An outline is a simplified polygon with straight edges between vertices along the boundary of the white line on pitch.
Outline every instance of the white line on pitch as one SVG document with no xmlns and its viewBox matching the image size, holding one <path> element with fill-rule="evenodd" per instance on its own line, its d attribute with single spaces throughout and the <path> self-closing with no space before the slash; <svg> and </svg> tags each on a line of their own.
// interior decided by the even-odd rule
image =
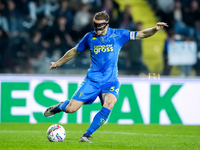
<svg viewBox="0 0 200 150">
<path fill-rule="evenodd" d="M 124 132 L 120 132 L 104 131 L 96 131 L 96 133 L 111 134 L 116 134 L 127 135 L 131 135 L 146 136 L 169 136 L 184 137 L 200 137 L 200 135 L 186 135 L 170 134 L 154 134 L 138 133 L 134 133 Z M 42 130 L 23 130 L 25 131 L 21 130 L 23 131 L 19 130 L 4 130 L 0 131 L 0 133 L 14 133 L 18 132 L 27 133 L 46 133 L 46 131 Z M 85 131 L 74 131 L 76 130 L 72 131 L 72 130 L 70 131 L 66 131 L 66 133 L 81 133 Z"/>
<path fill-rule="evenodd" d="M 179 137 L 177 136 L 184 137 L 200 137 L 199 135 L 185 135 L 171 134 L 153 134 L 139 133 L 135 133 L 123 132 L 119 132 L 105 131 L 96 131 L 99 133 L 113 134 L 117 134 L 132 135 L 137 135 L 152 136 L 175 136 Z"/>
</svg>

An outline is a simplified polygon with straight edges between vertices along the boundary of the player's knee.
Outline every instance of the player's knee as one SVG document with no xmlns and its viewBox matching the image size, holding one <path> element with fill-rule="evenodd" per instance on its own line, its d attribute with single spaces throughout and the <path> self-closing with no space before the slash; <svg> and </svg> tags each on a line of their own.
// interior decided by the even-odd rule
<svg viewBox="0 0 200 150">
<path fill-rule="evenodd" d="M 102 106 L 108 108 L 110 110 L 112 110 L 114 106 L 115 103 L 113 102 L 109 102 L 111 103 L 106 103 Z"/>
</svg>

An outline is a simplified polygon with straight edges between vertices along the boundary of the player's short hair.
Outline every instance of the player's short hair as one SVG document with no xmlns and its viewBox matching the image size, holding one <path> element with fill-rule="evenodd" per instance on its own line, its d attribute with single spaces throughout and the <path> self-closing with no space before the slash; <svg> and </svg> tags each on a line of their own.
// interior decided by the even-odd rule
<svg viewBox="0 0 200 150">
<path fill-rule="evenodd" d="M 109 22 L 109 15 L 105 12 L 107 11 L 102 11 L 100 12 L 99 12 L 94 15 L 94 19 L 97 20 L 106 20 L 106 22 Z"/>
</svg>

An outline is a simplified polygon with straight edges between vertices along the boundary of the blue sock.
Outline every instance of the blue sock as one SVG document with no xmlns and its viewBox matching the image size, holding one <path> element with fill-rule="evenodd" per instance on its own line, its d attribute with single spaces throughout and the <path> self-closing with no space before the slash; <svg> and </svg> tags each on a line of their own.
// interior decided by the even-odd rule
<svg viewBox="0 0 200 150">
<path fill-rule="evenodd" d="M 68 100 L 67 100 L 62 103 L 63 104 L 58 105 L 57 109 L 62 111 L 66 112 L 66 108 L 70 101 Z"/>
<path fill-rule="evenodd" d="M 109 108 L 102 107 L 102 108 L 95 116 L 93 120 L 93 121 L 88 129 L 85 133 L 86 134 L 89 136 L 101 126 L 104 124 L 108 117 L 111 111 L 112 110 L 107 109 Z"/>
</svg>

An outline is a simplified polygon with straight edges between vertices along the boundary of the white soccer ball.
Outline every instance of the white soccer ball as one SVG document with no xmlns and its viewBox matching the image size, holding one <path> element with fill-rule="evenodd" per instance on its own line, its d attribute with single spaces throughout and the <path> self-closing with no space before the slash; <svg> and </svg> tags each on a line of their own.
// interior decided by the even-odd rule
<svg viewBox="0 0 200 150">
<path fill-rule="evenodd" d="M 47 137 L 50 142 L 60 142 L 64 141 L 64 140 L 66 136 L 66 132 L 64 128 L 60 125 L 56 124 L 54 124 L 50 126 L 47 131 Z"/>
</svg>

